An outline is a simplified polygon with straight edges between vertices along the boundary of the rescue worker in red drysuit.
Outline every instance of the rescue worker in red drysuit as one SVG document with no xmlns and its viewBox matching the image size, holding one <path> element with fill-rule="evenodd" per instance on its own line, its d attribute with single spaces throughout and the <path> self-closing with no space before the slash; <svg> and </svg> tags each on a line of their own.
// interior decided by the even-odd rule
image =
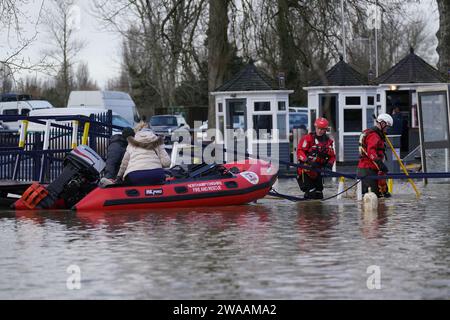
<svg viewBox="0 0 450 320">
<path fill-rule="evenodd" d="M 329 123 L 325 118 L 318 118 L 315 122 L 315 132 L 312 132 L 303 136 L 298 145 L 297 150 L 297 156 L 299 164 L 310 166 L 316 169 L 320 169 L 324 168 L 331 170 L 336 159 L 335 152 L 333 148 L 333 141 L 326 133 Z M 302 168 L 298 168 L 297 181 L 301 190 L 305 192 L 304 197 L 306 199 L 323 199 L 323 179 L 321 173 L 317 171 Z"/>
<path fill-rule="evenodd" d="M 387 114 L 380 114 L 376 120 L 376 126 L 372 128 L 364 130 L 360 136 L 359 145 L 360 160 L 359 161 L 357 171 L 357 175 L 361 177 L 375 175 L 384 175 L 389 171 L 383 161 L 386 157 L 385 152 L 386 148 L 385 143 L 385 134 L 388 128 L 393 126 L 393 120 L 391 116 Z M 362 179 L 362 193 L 364 194 L 368 192 L 368 188 L 378 196 L 376 197 L 390 197 L 390 194 L 387 189 L 387 184 L 385 179 L 376 180 L 372 179 Z"/>
</svg>

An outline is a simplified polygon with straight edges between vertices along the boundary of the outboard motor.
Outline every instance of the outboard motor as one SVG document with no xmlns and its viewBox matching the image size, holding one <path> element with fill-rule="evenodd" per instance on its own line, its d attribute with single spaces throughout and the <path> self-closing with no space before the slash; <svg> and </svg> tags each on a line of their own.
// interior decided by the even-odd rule
<svg viewBox="0 0 450 320">
<path fill-rule="evenodd" d="M 18 201 L 14 205 L 16 209 L 24 206 L 29 209 L 42 209 L 51 208 L 59 198 L 65 201 L 65 208 L 70 208 L 96 187 L 96 182 L 99 180 L 100 174 L 105 167 L 105 163 L 99 155 L 89 147 L 84 145 L 80 145 L 69 153 L 64 160 L 64 169 L 60 176 L 52 182 L 46 187 L 36 183 L 29 187 Z"/>
</svg>

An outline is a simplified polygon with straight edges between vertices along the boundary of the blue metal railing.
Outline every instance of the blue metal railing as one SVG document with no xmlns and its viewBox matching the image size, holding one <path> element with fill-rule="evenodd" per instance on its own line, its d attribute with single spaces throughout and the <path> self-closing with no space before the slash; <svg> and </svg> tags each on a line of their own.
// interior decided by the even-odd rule
<svg viewBox="0 0 450 320">
<path fill-rule="evenodd" d="M 21 148 L 19 145 L 20 133 L 8 130 L 0 131 L 0 180 L 11 180 L 32 181 L 49 182 L 55 179 L 62 172 L 64 156 L 72 150 L 73 128 L 71 125 L 52 122 L 48 137 L 48 150 L 43 150 L 45 134 L 41 131 L 29 132 L 26 135 L 25 143 Z M 112 125 L 112 112 L 110 111 L 101 114 L 88 116 L 35 116 L 31 117 L 25 116 L 6 116 L 0 115 L 0 121 L 7 123 L 16 121 L 25 120 L 34 123 L 45 125 L 47 120 L 52 120 L 60 122 L 74 121 L 78 121 L 79 125 L 76 137 L 76 145 L 81 144 L 84 131 L 84 125 L 88 122 L 90 126 L 88 136 L 89 146 L 93 149 L 101 156 L 105 159 L 110 136 L 112 135 L 112 129 L 124 129 L 121 127 Z"/>
</svg>

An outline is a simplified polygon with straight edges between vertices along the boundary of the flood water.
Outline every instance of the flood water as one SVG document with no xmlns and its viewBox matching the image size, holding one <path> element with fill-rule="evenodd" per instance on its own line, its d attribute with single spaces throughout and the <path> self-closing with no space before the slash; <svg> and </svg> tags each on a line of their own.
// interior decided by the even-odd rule
<svg viewBox="0 0 450 320">
<path fill-rule="evenodd" d="M 285 200 L 264 199 L 255 204 L 231 207 L 166 210 L 153 212 L 103 212 L 75 213 L 71 211 L 31 213 L 0 212 L 0 298 L 7 299 L 288 299 L 450 299 L 450 223 L 450 184 L 418 185 L 423 194 L 418 201 L 409 185 L 397 182 L 395 198 L 381 201 L 377 212 L 364 212 L 358 202 L 351 197 L 336 200 L 293 203 Z M 300 195 L 295 180 L 288 179 L 279 181 L 279 192 Z M 68 269 L 79 271 L 80 289 L 70 290 Z M 337 187 L 329 180 L 324 196 L 336 194 Z"/>
</svg>

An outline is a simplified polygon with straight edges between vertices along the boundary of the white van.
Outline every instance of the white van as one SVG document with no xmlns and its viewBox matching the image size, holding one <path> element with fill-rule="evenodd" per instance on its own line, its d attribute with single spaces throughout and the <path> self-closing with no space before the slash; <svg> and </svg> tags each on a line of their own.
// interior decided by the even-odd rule
<svg viewBox="0 0 450 320">
<path fill-rule="evenodd" d="M 70 94 L 67 107 L 72 108 L 88 107 L 91 108 L 100 108 L 113 111 L 124 118 L 130 123 L 133 124 L 138 123 L 140 117 L 135 104 L 128 93 L 117 91 L 72 91 Z"/>
<path fill-rule="evenodd" d="M 34 110 L 30 111 L 29 116 L 74 116 L 78 115 L 89 116 L 92 114 L 104 114 L 107 110 L 100 108 L 91 108 L 83 107 L 81 108 L 55 108 L 50 110 L 46 109 Z M 132 127 L 134 126 L 124 118 L 118 114 L 112 111 L 112 124 L 117 126 L 124 127 Z M 28 128 L 28 132 L 40 131 L 44 131 L 46 125 L 30 122 Z M 113 134 L 121 133 L 121 130 L 117 129 L 113 129 Z M 59 124 L 67 124 L 72 121 L 67 121 L 61 122 L 60 120 Z"/>
<path fill-rule="evenodd" d="M 54 109 L 53 105 L 49 102 L 44 100 L 24 100 L 22 101 L 18 101 L 0 102 L 0 115 L 27 115 L 33 110 L 50 109 Z M 19 121 L 15 122 L 4 122 L 3 125 L 5 129 L 12 130 L 18 130 L 20 126 L 20 122 Z"/>
</svg>

